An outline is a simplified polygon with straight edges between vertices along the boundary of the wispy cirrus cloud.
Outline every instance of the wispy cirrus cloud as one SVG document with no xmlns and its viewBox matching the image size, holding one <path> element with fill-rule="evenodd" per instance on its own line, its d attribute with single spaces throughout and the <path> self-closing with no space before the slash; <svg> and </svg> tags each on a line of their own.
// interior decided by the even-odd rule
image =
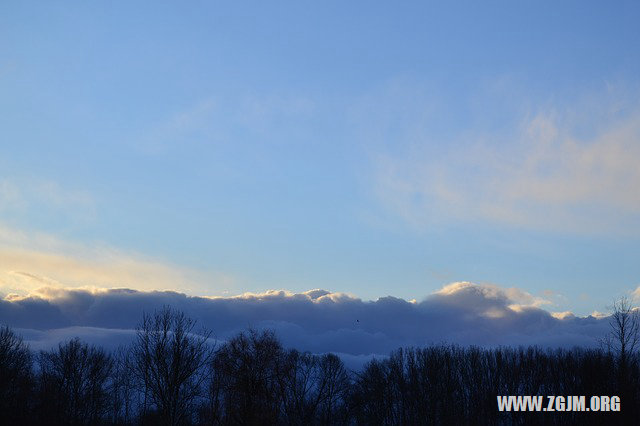
<svg viewBox="0 0 640 426">
<path fill-rule="evenodd" d="M 16 177 L 5 177 L 0 179 L 0 214 L 15 211 L 22 213 L 30 209 L 46 207 L 49 211 L 62 210 L 67 213 L 71 212 L 87 214 L 95 210 L 96 200 L 90 192 L 82 189 L 64 187 L 57 182 L 51 179 Z"/>
<path fill-rule="evenodd" d="M 285 132 L 301 121 L 310 120 L 317 105 L 309 97 L 290 95 L 249 94 L 241 95 L 236 94 L 232 97 L 224 95 L 212 95 L 202 99 L 185 108 L 175 111 L 148 128 L 144 134 L 137 136 L 134 144 L 140 151 L 150 154 L 158 154 L 170 152 L 177 147 L 219 144 L 245 142 L 242 135 L 252 135 L 251 139 Z"/>
<path fill-rule="evenodd" d="M 508 124 L 493 133 L 471 131 L 460 137 L 461 141 L 441 144 L 435 151 L 428 141 L 413 141 L 403 153 L 383 154 L 376 158 L 376 193 L 385 206 L 416 227 L 425 228 L 444 221 L 483 221 L 527 228 L 584 233 L 628 233 L 633 225 L 640 224 L 640 148 L 640 106 L 635 102 L 616 102 L 605 100 L 599 107 L 576 105 L 563 108 L 538 108 L 536 113 L 527 113 L 514 123 Z"/>
<path fill-rule="evenodd" d="M 111 288 L 124 287 L 140 290 L 176 290 L 189 293 L 198 292 L 202 294 L 221 294 L 233 285 L 233 278 L 223 273 L 209 271 L 205 272 L 177 265 L 132 251 L 127 251 L 99 242 L 81 242 L 61 237 L 52 233 L 35 230 L 32 222 L 41 223 L 55 229 L 72 222 L 84 221 L 96 214 L 98 201 L 88 190 L 66 187 L 50 179 L 8 177 L 0 179 L 0 295 L 19 295 L 31 294 L 39 288 Z"/>
<path fill-rule="evenodd" d="M 193 291 L 195 287 L 203 286 L 203 277 L 197 277 L 197 273 L 138 256 L 105 249 L 94 249 L 94 255 L 77 256 L 36 251 L 8 249 L 0 249 L 2 264 L 0 268 L 0 290 L 6 293 L 24 294 L 46 285 L 82 287 L 130 287 L 147 290 L 156 289 L 180 289 L 184 291 Z"/>
<path fill-rule="evenodd" d="M 17 295 L 36 294 L 39 288 L 113 288 L 124 287 L 140 290 L 176 290 L 189 293 L 212 294 L 220 294 L 233 286 L 233 277 L 220 273 L 198 271 L 132 252 L 128 252 L 104 245 L 92 245 L 64 240 L 50 234 L 40 232 L 16 230 L 0 224 L 0 293 Z"/>
</svg>

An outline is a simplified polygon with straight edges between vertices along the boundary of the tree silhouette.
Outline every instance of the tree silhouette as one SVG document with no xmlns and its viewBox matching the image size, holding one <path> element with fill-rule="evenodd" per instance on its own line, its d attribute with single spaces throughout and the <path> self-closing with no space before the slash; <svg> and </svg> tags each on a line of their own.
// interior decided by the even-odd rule
<svg viewBox="0 0 640 426">
<path fill-rule="evenodd" d="M 277 424 L 281 416 L 280 379 L 285 363 L 284 352 L 280 343 L 272 331 L 262 331 L 250 330 L 246 333 L 241 333 L 224 344 L 217 353 L 214 359 L 213 366 L 214 373 L 213 382 L 217 388 L 212 389 L 212 394 L 218 398 L 216 402 L 222 404 L 225 411 L 219 414 L 223 424 Z"/>
<path fill-rule="evenodd" d="M 608 350 L 612 350 L 618 355 L 621 366 L 626 366 L 629 356 L 637 350 L 640 343 L 640 312 L 637 308 L 633 308 L 631 301 L 628 297 L 622 297 L 614 301 L 611 307 L 610 327 L 610 331 L 609 335 L 605 337 L 604 343 Z"/>
<path fill-rule="evenodd" d="M 194 334 L 195 321 L 189 318 L 183 313 L 166 306 L 152 315 L 144 314 L 137 331 L 137 338 L 132 347 L 132 371 L 140 384 L 144 395 L 143 406 L 143 415 L 155 423 L 163 423 L 172 426 L 190 422 L 195 409 L 196 400 L 201 395 L 202 385 L 206 379 L 205 368 L 211 357 L 212 350 L 208 342 L 211 332 L 205 331 Z M 156 410 L 149 412 L 149 408 Z"/>
<path fill-rule="evenodd" d="M 20 337 L 6 327 L 0 329 L 0 424 L 111 424 L 115 425 L 154 424 L 182 425 L 203 424 L 235 425 L 239 424 L 382 425 L 427 424 L 637 424 L 640 405 L 640 366 L 633 324 L 635 311 L 623 302 L 613 313 L 609 349 L 544 349 L 536 347 L 500 347 L 491 349 L 450 345 L 402 348 L 370 362 L 359 372 L 348 372 L 339 357 L 333 354 L 317 355 L 292 349 L 285 350 L 273 332 L 250 330 L 232 337 L 214 353 L 208 342 L 209 333 L 193 334 L 195 322 L 179 312 L 167 307 L 151 315 L 144 315 L 135 342 L 112 355 L 74 339 L 39 355 L 37 368 L 32 370 L 31 353 Z M 587 406 L 591 395 L 619 395 L 622 412 L 595 413 L 571 411 L 543 413 L 498 412 L 496 398 L 500 395 L 585 395 Z"/>
<path fill-rule="evenodd" d="M 61 343 L 58 348 L 47 352 L 41 352 L 39 360 L 40 368 L 40 395 L 42 420 L 46 422 L 54 422 L 58 424 L 69 424 L 80 425 L 97 423 L 105 418 L 108 412 L 109 404 L 108 386 L 112 365 L 111 357 L 103 349 L 90 346 L 76 338 L 65 343 Z"/>
<path fill-rule="evenodd" d="M 19 336 L 6 326 L 1 326 L 0 331 L 0 417 L 9 424 L 22 424 L 27 422 L 27 414 L 30 409 L 29 405 L 33 382 L 31 353 L 28 347 Z"/>
</svg>

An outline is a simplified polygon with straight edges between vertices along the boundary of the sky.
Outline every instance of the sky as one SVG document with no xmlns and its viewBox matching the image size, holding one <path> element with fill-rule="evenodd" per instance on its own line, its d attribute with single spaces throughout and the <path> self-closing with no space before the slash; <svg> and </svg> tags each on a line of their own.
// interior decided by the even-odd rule
<svg viewBox="0 0 640 426">
<path fill-rule="evenodd" d="M 413 307 L 472 288 L 504 306 L 520 306 L 519 294 L 553 323 L 569 312 L 586 321 L 598 317 L 618 296 L 640 297 L 640 5 L 636 2 L 364 2 L 56 2 L 4 1 L 0 6 L 0 294 L 6 307 L 36 299 L 58 306 L 54 294 L 102 295 L 110 289 L 131 289 L 134 295 L 175 294 L 231 300 L 282 294 L 320 303 L 306 293 L 317 288 L 374 307 L 389 296 Z M 80 320 L 60 323 L 60 327 L 90 325 Z"/>
</svg>

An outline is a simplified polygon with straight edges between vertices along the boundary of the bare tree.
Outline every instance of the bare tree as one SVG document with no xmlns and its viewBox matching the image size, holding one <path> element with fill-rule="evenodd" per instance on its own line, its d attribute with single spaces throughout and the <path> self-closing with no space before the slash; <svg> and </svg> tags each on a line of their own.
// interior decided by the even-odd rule
<svg viewBox="0 0 640 426">
<path fill-rule="evenodd" d="M 109 407 L 109 399 L 108 388 L 112 365 L 111 357 L 103 349 L 90 346 L 76 338 L 68 342 L 60 344 L 57 350 L 46 352 L 41 352 L 40 359 L 41 409 L 42 421 L 46 423 L 56 421 L 62 424 L 96 424 L 105 418 Z"/>
<path fill-rule="evenodd" d="M 223 406 L 223 413 L 217 414 L 224 424 L 278 424 L 281 419 L 281 412 L 279 392 L 283 366 L 286 367 L 284 351 L 281 344 L 272 331 L 263 331 L 249 330 L 248 333 L 240 333 L 223 345 L 214 358 L 213 365 L 214 376 L 211 397 L 217 398 L 212 406 Z"/>
<path fill-rule="evenodd" d="M 181 312 L 166 306 L 152 315 L 144 314 L 142 321 L 138 328 L 137 338 L 132 347 L 133 371 L 144 392 L 143 417 L 153 417 L 154 413 L 147 413 L 149 406 L 155 409 L 157 418 L 151 420 L 173 426 L 189 422 L 191 415 L 195 412 L 194 405 L 201 394 L 202 385 L 206 379 L 205 367 L 209 363 L 212 351 L 208 343 L 210 332 L 204 330 L 199 333 L 193 332 L 196 322 Z"/>
<path fill-rule="evenodd" d="M 132 357 L 130 352 L 127 347 L 119 347 L 113 355 L 114 364 L 112 374 L 110 391 L 111 395 L 111 421 L 115 424 L 128 424 L 132 423 L 134 417 L 135 407 L 140 406 L 140 394 L 137 390 L 135 380 L 135 376 L 131 374 L 132 370 Z"/>
<path fill-rule="evenodd" d="M 603 341 L 605 348 L 613 351 L 618 355 L 621 366 L 626 366 L 629 357 L 638 349 L 640 342 L 640 313 L 637 308 L 633 308 L 631 301 L 628 297 L 622 297 L 614 301 L 611 307 L 610 328 L 609 333 Z"/>
<path fill-rule="evenodd" d="M 321 356 L 319 363 L 319 370 L 318 385 L 322 398 L 320 406 L 320 424 L 340 424 L 347 423 L 348 416 L 347 407 L 347 403 L 351 382 L 349 374 L 345 368 L 341 359 L 337 356 L 333 354 L 326 354 Z"/>
<path fill-rule="evenodd" d="M 320 383 L 319 370 L 319 358 L 309 353 L 302 353 L 292 348 L 285 354 L 279 369 L 278 380 L 283 412 L 289 424 L 311 424 L 316 416 L 320 402 L 324 397 L 324 386 Z"/>
<path fill-rule="evenodd" d="M 16 335 L 10 328 L 3 326 L 0 330 L 0 417 L 8 424 L 16 424 L 27 423 L 28 411 L 27 405 L 31 399 L 30 394 L 32 390 L 32 359 L 31 352 L 20 336 Z"/>
</svg>

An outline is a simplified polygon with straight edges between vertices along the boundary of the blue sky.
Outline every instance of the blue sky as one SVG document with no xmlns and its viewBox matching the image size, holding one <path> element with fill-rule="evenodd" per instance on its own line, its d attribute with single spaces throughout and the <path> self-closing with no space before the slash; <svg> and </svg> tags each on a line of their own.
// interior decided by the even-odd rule
<svg viewBox="0 0 640 426">
<path fill-rule="evenodd" d="M 450 283 L 462 281 L 519 289 L 545 301 L 546 310 L 585 313 L 605 310 L 614 297 L 636 291 L 640 283 L 640 172 L 634 169 L 640 161 L 640 7 L 637 2 L 506 2 L 430 3 L 334 2 L 224 3 L 202 2 L 7 2 L 0 4 L 0 255 L 0 292 L 25 294 L 41 285 L 174 289 L 196 295 L 220 296 L 279 289 L 301 292 L 317 287 L 373 300 L 386 295 L 421 300 Z"/>
</svg>

